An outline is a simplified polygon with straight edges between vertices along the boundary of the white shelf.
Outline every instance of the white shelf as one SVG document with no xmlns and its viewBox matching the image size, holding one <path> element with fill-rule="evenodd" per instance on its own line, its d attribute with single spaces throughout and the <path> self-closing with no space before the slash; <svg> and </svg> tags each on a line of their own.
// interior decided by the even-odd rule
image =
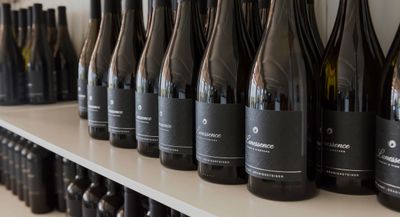
<svg viewBox="0 0 400 217">
<path fill-rule="evenodd" d="M 55 212 L 50 213 L 46 214 L 36 215 L 32 213 L 31 212 L 29 207 L 25 206 L 25 202 L 18 200 L 17 196 L 13 195 L 11 192 L 6 190 L 4 186 L 0 186 L 0 201 L 2 201 L 0 204 L 0 216 L 3 217 L 39 217 L 37 216 L 44 217 L 65 217 L 65 213 Z"/>
<path fill-rule="evenodd" d="M 296 202 L 276 202 L 257 198 L 248 192 L 245 185 L 233 186 L 216 185 L 203 181 L 198 177 L 196 172 L 184 172 L 171 170 L 161 166 L 158 159 L 153 159 L 141 156 L 134 150 L 127 150 L 114 148 L 106 141 L 93 140 L 88 136 L 87 127 L 87 122 L 79 119 L 76 104 L 68 104 L 36 107 L 21 107 L 17 110 L 7 111 L 0 110 L 0 125 L 42 146 L 47 149 L 86 167 L 136 191 L 188 215 L 195 217 L 217 216 L 238 217 L 278 216 L 283 217 L 356 217 L 360 216 L 367 217 L 398 217 L 399 213 L 394 212 L 385 208 L 379 204 L 374 196 L 350 196 L 321 191 L 317 197 L 306 201 Z"/>
</svg>

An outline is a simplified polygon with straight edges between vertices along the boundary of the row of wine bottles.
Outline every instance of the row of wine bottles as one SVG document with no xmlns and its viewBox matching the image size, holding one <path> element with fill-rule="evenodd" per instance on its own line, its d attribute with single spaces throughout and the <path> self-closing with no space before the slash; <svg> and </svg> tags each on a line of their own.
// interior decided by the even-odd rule
<svg viewBox="0 0 400 217">
<path fill-rule="evenodd" d="M 317 186 L 335 192 L 349 194 L 374 194 L 378 185 L 380 200 L 392 207 L 400 198 L 394 186 L 400 186 L 398 176 L 387 175 L 398 173 L 397 161 L 400 151 L 394 148 L 389 156 L 375 151 L 376 117 L 379 113 L 378 106 L 382 106 L 389 119 L 393 117 L 397 93 L 392 91 L 396 83 L 386 79 L 381 85 L 384 57 L 373 27 L 367 0 L 341 0 L 332 34 L 324 50 L 315 22 L 314 9 L 301 0 L 282 0 L 272 1 L 265 30 L 256 53 L 257 41 L 246 27 L 245 17 L 246 8 L 257 8 L 257 1 L 219 0 L 214 15 L 208 14 L 212 19 L 212 32 L 208 41 L 205 36 L 197 0 L 179 1 L 175 21 L 173 21 L 170 1 L 154 0 L 148 32 L 144 33 L 141 5 L 141 1 L 126 0 L 121 26 L 119 1 L 103 0 L 103 15 L 101 21 L 99 17 L 92 17 L 90 24 L 91 30 L 83 54 L 91 56 L 90 65 L 79 73 L 80 88 L 81 94 L 87 82 L 87 97 L 80 95 L 80 116 L 85 117 L 83 108 L 87 105 L 89 133 L 94 139 L 110 140 L 112 145 L 124 148 L 137 148 L 140 154 L 151 157 L 159 157 L 162 164 L 167 167 L 180 170 L 197 170 L 201 178 L 215 183 L 226 184 L 239 184 L 247 182 L 249 190 L 256 195 L 275 200 L 300 200 L 312 197 L 317 194 Z M 384 155 L 382 165 L 377 161 L 380 172 L 375 173 L 375 156 Z M 390 56 L 387 63 L 392 71 L 396 71 L 392 59 L 397 53 Z M 249 10 L 252 17 L 259 17 L 259 10 Z M 393 167 L 385 166 L 392 158 Z M 385 103 L 379 101 L 381 96 L 386 96 Z M 100 2 L 92 0 L 93 5 Z"/>
<path fill-rule="evenodd" d="M 0 77 L 0 105 L 13 105 L 26 103 L 37 104 L 42 104 L 76 99 L 77 95 L 77 75 L 78 59 L 68 32 L 66 8 L 62 6 L 58 7 L 58 24 L 56 27 L 56 18 L 55 9 L 42 10 L 42 5 L 36 4 L 26 9 L 21 9 L 12 13 L 10 4 L 1 4 L 0 14 L 1 18 L 0 25 L 2 30 L 0 34 Z"/>
<path fill-rule="evenodd" d="M 52 153 L 28 140 L 2 128 L 0 130 L 0 183 L 2 184 L 28 206 L 31 208 L 32 213 L 39 214 L 51 212 L 55 209 L 61 212 L 66 212 L 68 217 L 186 217 L 186 215 L 180 213 L 154 200 L 148 198 L 126 187 L 124 187 L 94 172 L 89 171 L 83 167 L 57 155 Z"/>
</svg>

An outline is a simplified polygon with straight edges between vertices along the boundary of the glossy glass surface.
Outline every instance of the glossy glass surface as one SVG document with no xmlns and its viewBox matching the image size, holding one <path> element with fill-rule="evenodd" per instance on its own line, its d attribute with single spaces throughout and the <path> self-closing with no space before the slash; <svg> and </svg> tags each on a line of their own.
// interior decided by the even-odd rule
<svg viewBox="0 0 400 217">
<path fill-rule="evenodd" d="M 107 189 L 104 183 L 104 181 L 103 177 L 93 172 L 91 174 L 91 179 L 92 183 L 90 185 L 84 193 L 82 199 L 82 205 L 83 217 L 96 217 L 98 203 L 103 196 L 107 193 Z"/>
<path fill-rule="evenodd" d="M 260 43 L 263 31 L 262 32 L 261 22 L 259 14 L 259 9 L 258 0 L 241 0 L 243 1 L 242 6 L 243 13 L 246 26 L 248 32 L 253 43 L 255 48 L 257 49 Z"/>
</svg>

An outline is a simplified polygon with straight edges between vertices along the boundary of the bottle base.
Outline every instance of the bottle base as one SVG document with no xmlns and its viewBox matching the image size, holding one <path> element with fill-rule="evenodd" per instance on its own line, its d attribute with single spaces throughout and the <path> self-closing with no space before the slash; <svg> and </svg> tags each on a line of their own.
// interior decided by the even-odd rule
<svg viewBox="0 0 400 217">
<path fill-rule="evenodd" d="M 137 142 L 135 136 L 135 135 L 117 134 L 110 133 L 109 136 L 110 140 L 110 144 L 115 147 L 119 148 L 128 149 L 133 149 L 137 148 Z"/>
<path fill-rule="evenodd" d="M 193 155 L 185 154 L 186 155 L 180 154 L 176 154 L 160 151 L 160 160 L 161 164 L 167 168 L 176 170 L 189 171 L 193 171 L 197 169 L 197 166 L 193 157 Z"/>
<path fill-rule="evenodd" d="M 395 211 L 400 212 L 400 198 L 397 198 L 386 194 L 381 192 L 378 192 L 377 197 L 378 201 L 384 206 L 390 209 Z"/>
<path fill-rule="evenodd" d="M 246 174 L 244 166 L 221 166 L 211 165 L 198 162 L 198 174 L 203 180 L 214 183 L 218 184 L 233 185 L 245 184 L 247 181 L 247 174 Z"/>
<path fill-rule="evenodd" d="M 140 154 L 144 156 L 154 158 L 158 158 L 159 156 L 159 151 L 158 144 L 154 143 L 150 143 L 142 142 L 138 141 L 137 144 L 137 149 L 139 153 Z"/>
<path fill-rule="evenodd" d="M 102 140 L 109 140 L 108 128 L 91 127 L 89 125 L 89 134 L 93 139 Z"/>
<path fill-rule="evenodd" d="M 277 201 L 299 201 L 311 199 L 317 195 L 317 188 L 315 182 L 311 181 L 306 181 L 306 183 L 283 182 L 267 180 L 258 178 L 257 177 L 249 176 L 247 188 L 252 194 L 258 197 L 265 199 Z"/>
<path fill-rule="evenodd" d="M 377 192 L 375 187 L 374 180 L 368 179 L 351 178 L 333 177 L 323 175 L 319 177 L 318 182 L 318 186 L 323 189 L 331 192 L 349 195 L 373 195 Z"/>
</svg>

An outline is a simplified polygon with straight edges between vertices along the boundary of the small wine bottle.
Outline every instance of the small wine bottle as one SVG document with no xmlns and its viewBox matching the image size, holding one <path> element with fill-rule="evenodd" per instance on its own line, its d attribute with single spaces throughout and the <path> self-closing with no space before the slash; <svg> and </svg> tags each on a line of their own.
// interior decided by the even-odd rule
<svg viewBox="0 0 400 217">
<path fill-rule="evenodd" d="M 17 134 L 13 134 L 7 145 L 8 148 L 7 152 L 8 158 L 8 168 L 10 180 L 10 189 L 15 196 L 17 193 L 16 183 L 15 176 L 16 170 L 15 172 L 14 161 L 14 149 L 15 145 L 19 142 L 19 137 Z"/>
<path fill-rule="evenodd" d="M 66 194 L 67 214 L 68 217 L 82 217 L 82 201 L 83 195 L 85 191 L 89 186 L 90 185 L 90 181 L 88 177 L 88 171 L 80 165 L 76 165 L 76 171 L 77 171 L 76 175 L 74 179 L 69 185 L 67 188 Z"/>
<path fill-rule="evenodd" d="M 90 17 L 88 27 L 88 32 L 83 46 L 81 52 L 78 65 L 78 101 L 79 109 L 78 107 L 79 115 L 82 119 L 87 119 L 87 94 L 88 74 L 90 59 L 95 46 L 96 41 L 97 39 L 100 26 L 101 14 L 101 9 L 100 0 L 90 0 Z"/>
<path fill-rule="evenodd" d="M 101 199 L 107 192 L 107 189 L 105 185 L 104 180 L 102 176 L 94 172 L 91 172 L 90 175 L 91 183 L 83 195 L 82 200 L 82 217 L 96 217 L 97 215 L 97 211 L 98 203 Z"/>
<path fill-rule="evenodd" d="M 149 199 L 149 209 L 150 217 L 164 217 L 169 215 L 170 209 L 166 206 L 162 204 L 155 200 L 151 199 Z"/>
<path fill-rule="evenodd" d="M 124 203 L 124 198 L 122 194 L 121 195 L 122 190 L 120 185 L 110 180 L 107 180 L 107 187 L 108 191 L 107 192 L 101 199 L 98 204 L 97 215 L 97 217 L 105 217 L 114 216 L 117 214 L 118 210 Z"/>
<path fill-rule="evenodd" d="M 141 195 L 138 193 L 126 187 L 124 187 L 124 210 L 125 216 L 134 217 L 142 217 L 145 215 L 145 211 L 142 205 L 141 204 Z"/>
<path fill-rule="evenodd" d="M 64 189 L 64 191 L 66 191 L 70 183 L 74 180 L 76 173 L 76 167 L 75 163 L 72 162 L 65 158 L 63 158 L 62 170 Z"/>
<path fill-rule="evenodd" d="M 2 165 L 3 179 L 3 183 L 8 191 L 9 190 L 11 189 L 10 179 L 10 175 L 8 163 L 8 144 L 10 140 L 12 135 L 10 131 L 6 131 L 6 133 L 2 140 L 1 141 L 2 159 Z"/>
</svg>

